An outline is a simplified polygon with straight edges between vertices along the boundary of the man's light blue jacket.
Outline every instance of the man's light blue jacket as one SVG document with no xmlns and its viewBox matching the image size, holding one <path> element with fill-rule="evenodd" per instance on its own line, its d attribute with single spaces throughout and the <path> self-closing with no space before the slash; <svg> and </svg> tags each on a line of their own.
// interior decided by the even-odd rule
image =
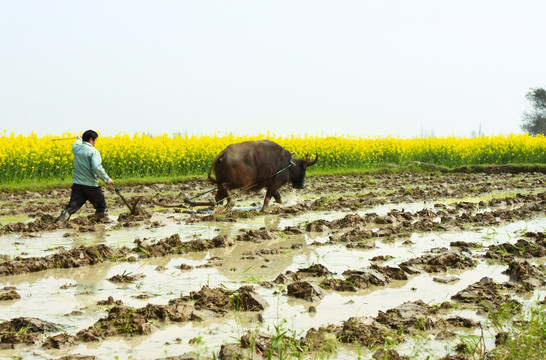
<svg viewBox="0 0 546 360">
<path fill-rule="evenodd" d="M 92 146 L 89 142 L 85 142 L 81 139 L 77 139 L 73 146 L 72 151 L 74 155 L 74 164 L 73 183 L 78 184 L 97 187 L 99 185 L 98 178 L 101 178 L 105 183 L 110 179 L 103 168 L 101 156 L 99 151 Z"/>
</svg>

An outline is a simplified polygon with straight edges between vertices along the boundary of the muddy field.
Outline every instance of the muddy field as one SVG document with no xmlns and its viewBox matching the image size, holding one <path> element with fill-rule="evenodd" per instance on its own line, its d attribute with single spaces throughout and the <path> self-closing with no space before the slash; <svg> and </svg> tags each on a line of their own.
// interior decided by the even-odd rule
<svg viewBox="0 0 546 360">
<path fill-rule="evenodd" d="M 492 322 L 491 315 L 506 310 L 515 316 L 529 307 L 546 301 L 546 183 L 544 174 L 409 174 L 308 177 L 304 191 L 282 188 L 283 205 L 273 204 L 265 214 L 259 211 L 265 193 L 242 193 L 232 211 L 211 211 L 207 208 L 166 207 L 211 188 L 204 180 L 176 185 L 139 186 L 121 191 L 131 204 L 138 202 L 139 214 L 133 215 L 112 188 L 106 190 L 110 221 L 96 223 L 90 204 L 65 223 L 54 222 L 69 198 L 69 190 L 60 189 L 39 193 L 0 194 L 0 357 L 10 359 L 174 359 L 299 358 L 362 359 L 379 358 L 439 358 L 464 359 L 493 348 L 503 339 L 505 329 Z M 469 340 L 478 339 L 476 351 Z"/>
</svg>

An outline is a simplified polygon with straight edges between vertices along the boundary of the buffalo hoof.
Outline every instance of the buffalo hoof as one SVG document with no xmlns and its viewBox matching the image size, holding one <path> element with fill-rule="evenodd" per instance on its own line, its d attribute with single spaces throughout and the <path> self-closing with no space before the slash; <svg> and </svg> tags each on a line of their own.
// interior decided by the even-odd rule
<svg viewBox="0 0 546 360">
<path fill-rule="evenodd" d="M 273 213 L 275 208 L 275 206 L 271 207 L 267 206 L 269 207 L 263 208 L 262 206 L 262 209 L 260 211 L 265 214 Z"/>
<path fill-rule="evenodd" d="M 229 203 L 226 205 L 220 205 L 215 208 L 212 213 L 213 215 L 220 214 L 224 214 L 231 210 L 233 208 L 233 204 L 229 204 Z"/>
<path fill-rule="evenodd" d="M 222 214 L 226 212 L 227 211 L 225 206 L 223 205 L 217 205 L 219 206 L 215 207 L 212 213 L 214 215 L 218 214 Z"/>
</svg>

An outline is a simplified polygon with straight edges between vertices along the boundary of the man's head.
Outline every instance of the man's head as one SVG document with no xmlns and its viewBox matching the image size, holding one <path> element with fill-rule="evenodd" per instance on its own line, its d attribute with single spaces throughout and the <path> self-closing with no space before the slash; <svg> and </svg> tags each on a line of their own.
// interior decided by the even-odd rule
<svg viewBox="0 0 546 360">
<path fill-rule="evenodd" d="M 94 145 L 95 142 L 98 137 L 98 135 L 95 131 L 91 130 L 88 130 L 83 133 L 82 138 L 83 141 L 89 142 Z"/>
</svg>

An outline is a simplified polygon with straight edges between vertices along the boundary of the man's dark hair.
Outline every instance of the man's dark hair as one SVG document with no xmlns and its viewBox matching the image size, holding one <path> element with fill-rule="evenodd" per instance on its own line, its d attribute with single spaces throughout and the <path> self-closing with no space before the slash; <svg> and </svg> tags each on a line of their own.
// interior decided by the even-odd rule
<svg viewBox="0 0 546 360">
<path fill-rule="evenodd" d="M 93 139 L 94 141 L 98 138 L 98 134 L 94 131 L 92 130 L 88 130 L 83 133 L 82 138 L 83 141 L 89 142 L 90 139 Z"/>
</svg>

